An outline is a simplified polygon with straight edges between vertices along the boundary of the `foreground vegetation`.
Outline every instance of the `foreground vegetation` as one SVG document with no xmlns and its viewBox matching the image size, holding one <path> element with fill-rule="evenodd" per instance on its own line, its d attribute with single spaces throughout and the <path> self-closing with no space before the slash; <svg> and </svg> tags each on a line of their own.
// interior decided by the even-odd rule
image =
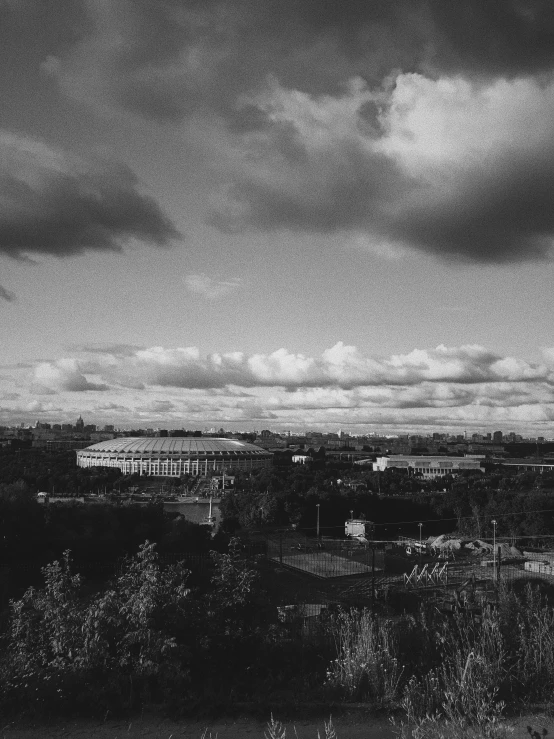
<svg viewBox="0 0 554 739">
<path fill-rule="evenodd" d="M 473 726 L 493 737 L 506 706 L 552 701 L 554 680 L 554 611 L 547 594 L 530 585 L 521 593 L 501 588 L 497 606 L 485 608 L 478 623 L 465 610 L 448 617 L 424 604 L 416 613 L 379 616 L 368 610 L 332 611 L 306 629 L 306 624 L 282 622 L 262 587 L 262 563 L 243 556 L 238 540 L 232 540 L 228 553 L 212 553 L 211 581 L 204 587 L 189 588 L 188 573 L 181 563 L 161 568 L 154 544 L 144 543 L 136 556 L 128 558 L 114 581 L 92 592 L 72 570 L 70 554 L 44 568 L 44 587 L 28 589 L 20 600 L 12 601 L 4 635 L 0 663 L 0 710 L 3 715 L 23 713 L 36 716 L 129 714 L 148 707 L 176 716 L 196 713 L 200 708 L 225 711 L 249 701 L 268 713 L 272 705 L 299 705 L 308 701 L 339 705 L 362 700 L 377 711 L 396 712 L 411 726 L 430 736 L 438 725 L 462 732 Z"/>
<path fill-rule="evenodd" d="M 269 586 L 268 562 L 246 556 L 238 540 L 229 538 L 235 530 L 246 532 L 274 526 L 294 526 L 309 532 L 320 504 L 322 532 L 329 534 L 342 528 L 351 510 L 375 522 L 383 539 L 410 532 L 400 522 L 425 520 L 426 534 L 442 532 L 448 523 L 462 535 L 487 537 L 492 517 L 498 518 L 498 535 L 547 538 L 552 535 L 552 484 L 546 476 L 495 473 L 440 480 L 447 493 L 425 488 L 422 481 L 395 473 L 379 475 L 331 461 L 308 468 L 276 468 L 238 476 L 236 490 L 222 501 L 223 531 L 212 540 L 205 529 L 164 511 L 162 506 L 72 505 L 38 506 L 33 494 L 43 488 L 77 492 L 134 484 L 114 470 L 68 470 L 75 461 L 62 455 L 10 459 L 0 483 L 0 551 L 4 568 L 0 572 L 0 714 L 37 716 L 130 715 L 147 707 L 173 716 L 230 711 L 247 704 L 268 717 L 271 710 L 312 702 L 327 705 L 362 701 L 376 711 L 397 716 L 399 735 L 422 737 L 502 736 L 505 708 L 552 702 L 554 681 L 554 614 L 550 592 L 538 583 L 522 591 L 499 589 L 498 604 L 485 608 L 478 624 L 467 609 L 445 616 L 425 602 L 408 615 L 399 605 L 377 614 L 366 610 L 327 610 L 318 621 L 283 620 Z M 102 576 L 88 582 L 76 572 L 96 559 L 115 561 L 126 555 L 111 581 Z M 206 554 L 211 549 L 207 571 L 190 573 L 178 559 L 186 554 Z M 35 574 L 25 584 L 14 567 L 23 560 L 33 563 Z M 281 738 L 283 727 L 274 721 L 265 734 Z M 401 503 L 390 495 L 409 494 Z"/>
</svg>

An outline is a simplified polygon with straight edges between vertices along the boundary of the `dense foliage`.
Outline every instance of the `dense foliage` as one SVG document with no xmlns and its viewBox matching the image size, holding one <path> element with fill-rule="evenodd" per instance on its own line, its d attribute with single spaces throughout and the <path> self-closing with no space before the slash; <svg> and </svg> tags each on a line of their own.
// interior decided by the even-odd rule
<svg viewBox="0 0 554 739">
<path fill-rule="evenodd" d="M 531 588 L 517 595 L 501 588 L 497 602 L 485 609 L 477 625 L 469 608 L 449 617 L 427 607 L 406 616 L 401 605 L 395 613 L 393 598 L 379 617 L 368 611 L 329 611 L 308 626 L 300 617 L 283 620 L 269 586 L 271 563 L 247 556 L 238 539 L 228 539 L 238 529 L 246 538 L 254 532 L 291 526 L 315 534 L 317 510 L 323 535 L 341 536 L 350 513 L 376 523 L 375 538 L 394 539 L 398 534 L 415 535 L 422 520 L 425 536 L 456 530 L 464 536 L 491 538 L 491 519 L 497 520 L 497 536 L 548 541 L 554 533 L 553 477 L 497 469 L 428 481 L 391 470 L 380 474 L 347 463 L 319 458 L 310 467 L 282 466 L 237 475 L 235 489 L 221 500 L 222 532 L 212 539 L 206 529 L 164 512 L 162 505 L 139 506 L 62 504 L 38 505 L 34 493 L 44 488 L 74 495 L 98 488 L 128 487 L 137 481 L 112 470 L 78 470 L 68 453 L 5 454 L 0 469 L 0 605 L 4 607 L 3 640 L 0 656 L 0 710 L 58 714 L 122 712 L 156 705 L 174 713 L 195 711 L 201 706 L 228 708 L 244 700 L 261 705 L 308 700 L 364 700 L 377 707 L 403 707 L 412 722 L 421 723 L 439 715 L 451 722 L 493 726 L 503 702 L 550 701 L 554 674 L 554 617 L 551 604 Z M 115 571 L 92 580 L 75 573 L 101 559 L 115 565 Z M 203 556 L 208 565 L 201 578 L 180 560 L 188 554 Z M 32 576 L 13 568 L 24 561 L 35 566 Z"/>
<path fill-rule="evenodd" d="M 44 586 L 28 589 L 18 601 L 12 601 L 0 657 L 0 709 L 4 714 L 24 712 L 28 715 L 113 714 L 158 706 L 174 715 L 198 711 L 198 707 L 229 709 L 242 701 L 254 701 L 265 710 L 276 702 L 363 700 L 375 708 L 402 709 L 413 724 L 438 719 L 491 728 L 506 702 L 551 701 L 554 681 L 554 614 L 549 593 L 532 584 L 519 594 L 501 587 L 496 602 L 484 608 L 477 622 L 470 607 L 448 616 L 422 604 L 414 614 L 377 614 L 364 610 L 329 612 L 307 628 L 301 621 L 282 621 L 264 591 L 261 563 L 244 555 L 236 539 L 225 553 L 213 553 L 210 584 L 202 589 L 189 588 L 187 568 L 180 564 L 162 568 L 153 543 L 145 542 L 134 557 L 127 558 L 114 581 L 92 593 L 84 589 L 81 576 L 73 572 L 70 553 L 43 568 Z"/>
<path fill-rule="evenodd" d="M 264 657 L 278 665 L 272 680 L 274 689 L 299 677 L 295 658 L 282 664 L 286 635 L 276 616 L 276 608 L 269 609 L 260 581 L 258 562 L 242 556 L 239 542 L 233 539 L 227 553 L 212 552 L 212 569 L 209 587 L 201 589 L 188 588 L 188 572 L 182 563 L 162 568 L 153 543 L 142 544 L 137 555 L 126 560 L 115 580 L 92 594 L 83 587 L 83 577 L 74 573 L 69 552 L 61 559 L 43 568 L 44 587 L 28 589 L 20 600 L 12 601 L 0 661 L 0 710 L 41 714 L 122 712 L 146 705 L 162 705 L 169 711 L 191 711 L 200 703 L 213 706 L 255 696 L 260 700 L 269 682 L 263 666 Z"/>
<path fill-rule="evenodd" d="M 240 528 L 250 530 L 279 526 L 296 526 L 311 533 L 315 531 L 318 503 L 320 515 L 320 531 L 326 536 L 340 536 L 344 529 L 344 522 L 351 514 L 375 522 L 375 539 L 395 539 L 399 534 L 415 536 L 419 533 L 418 522 L 424 521 L 424 536 L 458 531 L 462 535 L 483 538 L 492 538 L 492 518 L 498 521 L 497 535 L 512 537 L 544 537 L 554 534 L 554 477 L 548 474 L 491 469 L 485 473 L 470 472 L 429 481 L 394 470 L 378 473 L 344 464 L 329 463 L 319 469 L 311 467 L 288 467 L 263 470 L 254 475 L 239 477 L 236 491 L 225 498 L 221 505 L 225 527 L 232 532 Z"/>
</svg>

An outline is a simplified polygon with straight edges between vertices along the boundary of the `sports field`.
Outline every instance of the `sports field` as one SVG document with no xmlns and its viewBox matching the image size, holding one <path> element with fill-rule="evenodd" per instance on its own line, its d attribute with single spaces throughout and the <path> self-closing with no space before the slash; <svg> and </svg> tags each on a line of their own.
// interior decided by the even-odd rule
<svg viewBox="0 0 554 739">
<path fill-rule="evenodd" d="M 321 578 L 328 578 L 349 576 L 353 575 L 370 574 L 372 571 L 371 567 L 359 562 L 352 558 L 347 558 L 330 553 L 326 551 L 320 551 L 316 552 L 299 552 L 283 554 L 281 561 L 278 555 L 270 558 L 274 561 L 281 564 Z"/>
</svg>

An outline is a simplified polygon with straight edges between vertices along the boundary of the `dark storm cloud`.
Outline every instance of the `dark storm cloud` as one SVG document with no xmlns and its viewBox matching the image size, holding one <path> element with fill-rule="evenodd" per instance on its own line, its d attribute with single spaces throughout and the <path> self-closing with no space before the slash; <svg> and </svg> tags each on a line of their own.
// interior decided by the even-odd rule
<svg viewBox="0 0 554 739">
<path fill-rule="evenodd" d="M 300 137 L 294 120 L 275 120 L 274 110 L 256 101 L 273 83 L 283 90 L 318 97 L 342 98 L 350 80 L 358 78 L 376 95 L 360 103 L 357 125 L 367 140 L 384 138 L 382 95 L 390 94 L 399 75 L 414 72 L 432 80 L 464 78 L 477 88 L 499 79 L 533 78 L 546 86 L 554 68 L 554 4 L 549 0 L 353 0 L 326 2 L 314 0 L 125 0 L 116 2 L 88 1 L 76 43 L 58 49 L 44 67 L 68 94 L 94 100 L 98 105 L 117 105 L 146 117 L 175 123 L 192 114 L 214 118 L 224 124 L 232 146 L 259 164 L 259 171 L 233 171 L 227 178 L 227 192 L 210 217 L 213 223 L 225 231 L 282 229 L 328 233 L 357 230 L 376 243 L 401 243 L 448 259 L 500 263 L 544 258 L 550 254 L 554 228 L 553 207 L 554 157 L 544 138 L 531 151 L 505 146 L 460 171 L 444 192 L 402 166 L 393 155 L 355 140 L 339 140 L 315 155 Z M 101 248 L 118 248 L 120 232 L 127 236 L 136 216 L 135 199 L 122 198 L 115 222 L 110 212 L 90 239 L 87 203 L 77 234 Z M 164 241 L 168 226 L 152 202 L 137 230 L 155 242 Z M 70 232 L 60 241 L 77 251 L 87 248 Z M 42 251 L 48 251 L 49 231 L 46 227 Z"/>
<path fill-rule="evenodd" d="M 5 132 L 0 132 L 0 253 L 19 258 L 29 253 L 46 254 L 62 257 L 93 250 L 120 250 L 126 241 L 133 238 L 160 246 L 168 245 L 172 239 L 179 238 L 179 233 L 152 198 L 140 192 L 138 179 L 128 167 L 95 159 L 85 160 L 51 148 L 39 141 Z"/>
<path fill-rule="evenodd" d="M 483 73 L 508 76 L 538 72 L 551 69 L 554 63 L 554 4 L 548 0 L 448 0 L 434 0 L 430 4 L 434 26 L 439 32 L 438 62 L 442 69 L 457 71 Z"/>
<path fill-rule="evenodd" d="M 99 84 L 109 98 L 130 109 L 152 118 L 174 120 L 200 109 L 214 109 L 235 122 L 237 96 L 260 86 L 269 73 L 276 76 L 282 85 L 317 94 L 336 93 L 346 79 L 357 75 L 374 85 L 395 70 L 508 76 L 550 70 L 554 64 L 554 4 L 548 0 L 351 0 L 322 2 L 318 0 L 206 0 L 200 3 L 195 0 L 124 0 L 108 3 L 93 0 L 85 5 L 81 23 L 74 22 L 73 36 L 85 35 L 69 54 L 59 39 L 61 65 L 48 64 L 48 68 L 73 95 L 92 95 Z"/>
<path fill-rule="evenodd" d="M 445 258 L 494 263 L 544 259 L 551 255 L 554 238 L 554 156 L 539 153 L 516 156 L 512 151 L 510 156 L 501 158 L 490 171 L 473 170 L 460 180 L 454 197 L 437 200 L 427 206 L 407 210 L 393 223 L 389 224 L 389 233 L 408 243 Z"/>
<path fill-rule="evenodd" d="M 296 158 L 283 155 L 283 141 L 276 125 L 268 143 L 268 150 L 282 156 L 284 167 L 279 168 L 288 186 L 282 187 L 283 180 L 279 177 L 262 179 L 246 174 L 243 178 L 239 175 L 228 193 L 229 208 L 215 209 L 210 220 L 223 231 L 239 231 L 249 226 L 265 230 L 284 228 L 328 233 L 352 227 L 364 227 L 369 221 L 377 218 L 380 209 L 408 187 L 391 158 L 378 154 L 369 157 L 355 142 L 346 142 L 325 151 L 319 156 L 306 158 L 303 153 Z"/>
<path fill-rule="evenodd" d="M 317 93 L 336 92 L 348 77 L 359 75 L 378 81 L 393 68 L 415 69 L 426 55 L 426 36 L 430 29 L 425 8 L 413 10 L 409 2 L 321 2 L 285 0 L 230 0 L 226 2 L 185 0 L 124 0 L 108 3 L 93 0 L 86 5 L 88 16 L 83 26 L 84 38 L 69 52 L 64 48 L 58 56 L 50 53 L 44 70 L 56 77 L 67 92 L 78 97 L 96 96 L 101 102 L 110 101 L 149 118 L 174 121 L 198 111 L 216 112 L 234 127 L 264 126 L 263 117 L 238 112 L 237 98 L 243 93 L 263 86 L 268 75 L 275 75 L 283 85 Z"/>
</svg>

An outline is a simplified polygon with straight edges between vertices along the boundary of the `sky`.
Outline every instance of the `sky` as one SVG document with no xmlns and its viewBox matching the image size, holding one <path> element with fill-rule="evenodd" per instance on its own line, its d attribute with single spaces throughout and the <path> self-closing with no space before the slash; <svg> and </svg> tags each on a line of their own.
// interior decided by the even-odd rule
<svg viewBox="0 0 554 739">
<path fill-rule="evenodd" d="M 553 241 L 554 237 L 554 4 L 549 0 L 199 0 L 0 0 L 0 425 L 74 421 L 81 413 L 86 422 L 120 427 L 203 428 L 346 431 L 351 433 L 501 430 L 554 437 Z"/>
</svg>

